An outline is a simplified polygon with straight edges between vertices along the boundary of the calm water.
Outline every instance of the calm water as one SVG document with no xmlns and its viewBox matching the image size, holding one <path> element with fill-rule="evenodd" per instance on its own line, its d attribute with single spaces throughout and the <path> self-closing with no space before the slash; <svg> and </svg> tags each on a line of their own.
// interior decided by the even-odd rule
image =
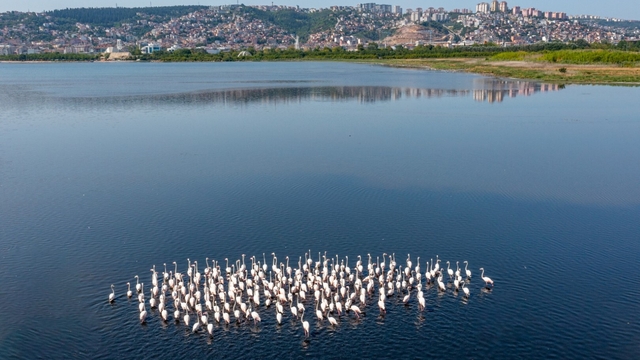
<svg viewBox="0 0 640 360">
<path fill-rule="evenodd" d="M 232 357 L 337 358 L 639 358 L 640 348 L 640 144 L 639 87 L 556 86 L 460 74 L 331 63 L 203 64 L 93 64 L 0 64 L 0 333 L 0 358 L 178 358 Z M 187 257 L 201 261 L 272 253 L 296 258 L 308 250 L 351 256 L 395 252 L 402 266 L 408 252 L 424 261 L 439 255 L 444 261 L 469 261 L 475 275 L 470 284 L 471 297 L 466 301 L 449 290 L 445 295 L 426 289 L 427 312 L 419 313 L 414 296 L 409 307 L 387 303 L 388 313 L 381 318 L 374 302 L 360 321 L 345 316 L 336 330 L 309 317 L 311 337 L 305 342 L 301 325 L 288 319 L 278 328 L 272 309 L 261 309 L 262 325 L 216 326 L 213 340 L 170 322 L 165 326 L 152 310 L 145 326 L 138 323 L 137 301 L 125 299 L 126 283 L 138 274 L 149 284 L 151 265 L 177 261 L 184 272 Z M 497 284 L 491 292 L 483 290 L 478 270 L 482 265 Z M 111 305 L 106 301 L 111 283 L 116 284 L 117 301 Z"/>
</svg>

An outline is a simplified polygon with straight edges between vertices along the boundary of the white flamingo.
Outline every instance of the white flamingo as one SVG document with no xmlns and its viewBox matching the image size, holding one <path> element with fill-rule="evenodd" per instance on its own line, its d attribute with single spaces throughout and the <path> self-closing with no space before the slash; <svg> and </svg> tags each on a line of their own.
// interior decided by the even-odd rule
<svg viewBox="0 0 640 360">
<path fill-rule="evenodd" d="M 309 335 L 309 328 L 310 326 L 308 321 L 305 321 L 303 320 L 304 316 L 304 312 L 305 311 L 301 312 L 301 322 L 303 326 L 303 328 L 305 335 L 305 337 L 306 339 Z"/>
<path fill-rule="evenodd" d="M 494 284 L 494 283 L 492 279 L 484 276 L 484 268 L 482 268 L 478 269 L 482 271 L 481 277 L 487 286 L 490 284 L 492 287 Z"/>
<path fill-rule="evenodd" d="M 143 305 L 143 309 L 140 313 L 139 318 L 141 324 L 145 323 L 146 320 L 147 312 Z M 143 304 L 144 306 L 144 303 Z"/>
<path fill-rule="evenodd" d="M 466 286 L 465 288 L 465 284 L 463 281 L 462 285 L 462 289 L 464 293 L 464 295 L 467 299 L 469 296 L 469 290 Z"/>
</svg>

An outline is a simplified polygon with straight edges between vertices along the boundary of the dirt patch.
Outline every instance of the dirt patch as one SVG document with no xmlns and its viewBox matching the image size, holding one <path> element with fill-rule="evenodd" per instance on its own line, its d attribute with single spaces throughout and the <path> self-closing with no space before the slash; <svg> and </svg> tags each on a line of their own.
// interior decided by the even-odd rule
<svg viewBox="0 0 640 360">
<path fill-rule="evenodd" d="M 416 42 L 427 43 L 431 41 L 442 41 L 446 36 L 446 35 L 432 29 L 427 28 L 423 26 L 414 24 L 401 27 L 392 36 L 385 38 L 382 42 L 388 45 L 415 45 Z"/>
<path fill-rule="evenodd" d="M 114 52 L 109 54 L 108 61 L 123 60 L 129 59 L 128 58 L 132 55 L 128 52 Z"/>
</svg>

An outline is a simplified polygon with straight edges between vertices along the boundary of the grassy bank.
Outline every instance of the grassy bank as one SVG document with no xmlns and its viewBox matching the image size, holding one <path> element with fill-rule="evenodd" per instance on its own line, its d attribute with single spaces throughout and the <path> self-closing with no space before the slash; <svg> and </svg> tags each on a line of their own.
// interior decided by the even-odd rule
<svg viewBox="0 0 640 360">
<path fill-rule="evenodd" d="M 630 66 L 634 66 L 640 63 L 640 52 L 596 49 L 598 50 L 561 50 L 555 51 L 533 52 L 520 51 L 499 53 L 489 57 L 489 60 L 500 61 L 539 61 L 552 63 L 571 64 L 613 64 Z"/>
</svg>

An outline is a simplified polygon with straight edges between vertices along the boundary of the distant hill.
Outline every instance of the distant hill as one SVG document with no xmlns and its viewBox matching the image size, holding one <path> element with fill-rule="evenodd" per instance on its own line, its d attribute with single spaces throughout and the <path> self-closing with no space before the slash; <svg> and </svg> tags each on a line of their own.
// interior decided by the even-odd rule
<svg viewBox="0 0 640 360">
<path fill-rule="evenodd" d="M 263 21 L 272 23 L 288 32 L 299 36 L 301 42 L 305 42 L 310 34 L 328 30 L 334 27 L 341 13 L 332 11 L 328 9 L 311 13 L 299 12 L 293 10 L 265 11 L 251 7 L 242 6 L 237 12 L 245 13 Z"/>
<path fill-rule="evenodd" d="M 589 23 L 593 23 L 597 24 L 601 26 L 612 26 L 621 28 L 634 29 L 640 29 L 640 21 L 631 20 L 625 21 L 619 21 L 615 22 L 611 21 L 608 21 L 604 19 L 600 19 L 596 20 L 591 20 L 585 21 L 583 22 Z"/>
<path fill-rule="evenodd" d="M 112 27 L 116 24 L 126 22 L 135 19 L 137 13 L 142 13 L 163 17 L 179 17 L 195 11 L 208 8 L 208 6 L 190 5 L 186 6 L 172 6 L 150 7 L 128 8 L 119 7 L 115 8 L 79 8 L 56 10 L 45 12 L 49 15 L 56 18 L 64 19 L 71 22 L 77 22 L 94 26 Z"/>
</svg>

